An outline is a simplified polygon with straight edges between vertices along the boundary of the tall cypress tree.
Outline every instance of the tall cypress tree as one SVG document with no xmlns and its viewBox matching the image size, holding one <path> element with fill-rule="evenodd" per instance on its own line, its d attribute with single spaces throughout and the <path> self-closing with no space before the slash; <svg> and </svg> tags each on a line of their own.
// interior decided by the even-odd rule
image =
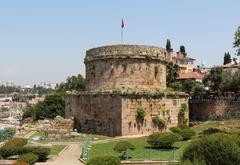
<svg viewBox="0 0 240 165">
<path fill-rule="evenodd" d="M 230 63 L 232 61 L 231 56 L 228 51 L 227 53 L 225 52 L 224 56 L 224 60 L 223 65 Z"/>
<path fill-rule="evenodd" d="M 166 44 L 166 49 L 167 51 L 171 51 L 172 50 L 171 46 L 171 42 L 168 38 Z"/>
<path fill-rule="evenodd" d="M 186 56 L 187 54 L 185 48 L 185 46 L 181 45 L 180 48 L 179 52 Z"/>
</svg>

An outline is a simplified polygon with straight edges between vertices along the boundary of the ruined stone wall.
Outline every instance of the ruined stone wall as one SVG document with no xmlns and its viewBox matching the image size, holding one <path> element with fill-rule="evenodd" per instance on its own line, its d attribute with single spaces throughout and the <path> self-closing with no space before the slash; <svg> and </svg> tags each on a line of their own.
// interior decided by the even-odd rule
<svg viewBox="0 0 240 165">
<path fill-rule="evenodd" d="M 150 98 L 146 97 L 142 97 L 135 99 L 131 97 L 123 97 L 122 108 L 122 129 L 123 135 L 149 134 L 153 132 L 161 131 L 165 131 L 169 129 L 171 127 L 177 126 L 181 119 L 179 117 L 179 113 L 182 104 L 187 103 L 187 99 L 188 98 L 184 97 L 178 99 L 174 99 L 165 97 L 156 97 Z M 165 120 L 167 123 L 166 127 L 162 129 L 160 129 L 155 125 L 154 125 L 152 121 L 153 117 L 157 117 L 156 116 L 160 117 L 160 118 Z M 137 109 L 141 107 L 145 109 L 145 114 L 144 121 L 140 123 L 137 119 Z M 188 114 L 186 114 L 187 118 L 188 120 Z"/>
<path fill-rule="evenodd" d="M 177 99 L 168 98 L 167 96 L 154 95 L 152 96 L 141 94 L 117 93 L 116 94 L 110 93 L 94 93 L 96 94 L 84 93 L 86 94 L 66 95 L 66 118 L 76 117 L 77 124 L 80 132 L 92 133 L 96 133 L 111 136 L 135 135 L 148 134 L 157 131 L 165 131 L 169 128 L 175 126 L 180 122 L 178 114 L 181 108 L 181 104 L 187 103 L 187 96 L 185 95 Z M 167 125 L 164 129 L 160 129 L 152 123 L 152 119 L 154 116 L 158 116 L 167 121 Z M 144 122 L 139 122 L 137 119 L 137 109 L 142 106 L 145 110 Z"/>
<path fill-rule="evenodd" d="M 110 46 L 95 48 L 88 51 L 87 52 L 85 60 L 86 68 L 86 90 L 89 91 L 114 90 L 124 90 L 129 88 L 131 90 L 147 90 L 166 89 L 166 68 L 163 62 L 164 62 L 166 53 L 164 49 L 155 47 L 148 46 L 128 45 L 113 45 L 115 46 Z"/>
<path fill-rule="evenodd" d="M 240 115 L 240 101 L 226 100 L 214 100 L 208 99 L 210 100 L 191 100 L 189 104 L 190 110 L 190 118 L 193 119 L 204 119 L 221 117 L 232 116 Z"/>
<path fill-rule="evenodd" d="M 104 135 L 113 136 L 121 136 L 121 97 L 116 95 L 95 94 L 85 93 L 87 94 L 70 95 L 66 95 L 65 100 L 66 104 L 65 117 L 70 118 L 74 117 L 77 124 L 77 129 L 82 132 L 89 133 L 96 133 Z"/>
</svg>

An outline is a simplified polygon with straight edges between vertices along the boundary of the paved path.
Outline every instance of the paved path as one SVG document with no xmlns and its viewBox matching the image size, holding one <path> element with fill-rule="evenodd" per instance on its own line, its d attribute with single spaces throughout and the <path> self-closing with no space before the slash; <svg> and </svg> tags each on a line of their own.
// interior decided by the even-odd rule
<svg viewBox="0 0 240 165">
<path fill-rule="evenodd" d="M 40 163 L 36 163 L 36 165 L 83 165 L 78 159 L 80 158 L 81 150 L 80 144 L 69 144 L 67 149 L 61 153 L 60 154 L 56 159 L 47 161 L 48 162 Z"/>
</svg>

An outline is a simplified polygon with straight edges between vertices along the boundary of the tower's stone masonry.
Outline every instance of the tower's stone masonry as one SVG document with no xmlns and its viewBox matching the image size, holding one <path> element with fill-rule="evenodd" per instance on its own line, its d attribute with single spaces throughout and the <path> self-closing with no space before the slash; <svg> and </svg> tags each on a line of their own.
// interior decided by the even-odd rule
<svg viewBox="0 0 240 165">
<path fill-rule="evenodd" d="M 164 64 L 163 64 L 166 54 L 165 50 L 161 48 L 148 46 L 130 45 L 117 45 L 113 46 L 108 46 L 97 48 L 91 49 L 87 51 L 85 60 L 86 70 L 86 91 L 112 90 L 124 90 L 124 89 L 152 91 L 158 89 L 166 89 L 166 68 Z"/>
<path fill-rule="evenodd" d="M 165 49 L 150 46 L 128 45 L 116 45 L 112 46 L 107 46 L 91 49 L 87 51 L 85 60 L 86 70 L 86 92 L 76 93 L 66 93 L 66 117 L 69 118 L 74 117 L 77 123 L 77 127 L 80 131 L 90 133 L 95 133 L 112 136 L 134 135 L 143 134 L 149 134 L 153 132 L 168 130 L 171 126 L 176 126 L 179 122 L 183 122 L 179 116 L 179 112 L 182 104 L 187 103 L 188 99 L 187 95 L 183 93 L 169 93 L 165 92 L 166 86 L 166 68 L 165 64 L 166 54 Z M 164 128 L 159 129 L 153 122 L 153 117 L 158 117 L 165 120 L 167 124 Z M 144 120 L 140 122 L 137 118 L 137 110 L 142 107 L 145 111 Z M 188 120 L 188 114 L 186 111 L 185 115 Z"/>
</svg>

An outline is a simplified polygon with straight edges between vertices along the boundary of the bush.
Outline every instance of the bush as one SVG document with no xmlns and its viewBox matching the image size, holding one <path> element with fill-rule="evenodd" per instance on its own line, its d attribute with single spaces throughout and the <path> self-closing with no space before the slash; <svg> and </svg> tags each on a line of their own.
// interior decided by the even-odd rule
<svg viewBox="0 0 240 165">
<path fill-rule="evenodd" d="M 132 150 L 136 149 L 135 148 L 135 147 L 132 143 L 125 141 L 121 141 L 119 142 L 115 145 L 113 149 L 114 149 L 114 151 L 120 152 L 120 153 L 129 149 Z"/>
<path fill-rule="evenodd" d="M 42 147 L 37 147 L 33 148 L 31 152 L 38 156 L 38 161 L 46 161 L 48 156 L 50 153 L 50 148 Z"/>
<path fill-rule="evenodd" d="M 181 117 L 184 117 L 185 112 L 188 112 L 188 105 L 186 103 L 182 103 L 184 104 L 181 104 L 181 108 L 178 115 Z"/>
<path fill-rule="evenodd" d="M 204 136 L 205 135 L 209 135 L 217 133 L 223 133 L 225 132 L 217 128 L 209 128 L 207 129 L 202 132 Z"/>
<path fill-rule="evenodd" d="M 166 123 L 166 121 L 165 120 L 160 118 L 161 117 L 155 116 L 157 117 L 153 117 L 152 120 L 152 121 L 154 124 L 156 126 L 160 129 L 164 127 Z"/>
<path fill-rule="evenodd" d="M 118 158 L 114 156 L 106 155 L 102 156 L 96 156 L 89 159 L 86 163 L 86 165 L 121 165 L 121 163 L 119 159 L 120 158 Z"/>
<path fill-rule="evenodd" d="M 27 144 L 28 140 L 26 139 L 18 138 L 14 138 L 9 140 L 3 145 L 6 146 L 25 146 Z"/>
<path fill-rule="evenodd" d="M 33 163 L 37 162 L 38 158 L 38 156 L 32 153 L 29 153 L 21 155 L 18 159 L 18 161 L 19 161 L 23 162 L 21 161 L 26 162 L 30 164 L 35 164 Z"/>
<path fill-rule="evenodd" d="M 183 140 L 188 140 L 192 138 L 192 136 L 196 135 L 196 132 L 194 130 L 188 129 L 184 129 L 179 133 L 183 138 Z"/>
<path fill-rule="evenodd" d="M 30 153 L 32 153 L 38 156 L 38 161 L 44 161 L 48 158 L 47 157 L 50 153 L 50 148 L 42 147 L 23 146 L 6 145 L 4 145 L 4 146 L 0 148 L 0 155 L 5 158 L 7 158 L 14 155 L 20 155 Z"/>
<path fill-rule="evenodd" d="M 232 165 L 238 165 L 240 161 L 240 148 L 236 143 L 234 138 L 233 137 L 226 134 L 220 133 L 202 137 L 201 138 L 194 141 L 184 150 L 183 156 L 183 160 L 189 160 L 192 162 L 195 160 L 203 160 L 206 164 L 211 165 L 216 165 L 214 164 L 223 165 L 227 164 Z"/>
<path fill-rule="evenodd" d="M 178 125 L 178 128 L 182 129 L 180 130 L 185 129 L 190 129 L 190 127 L 186 124 L 180 124 L 182 125 Z"/>
<path fill-rule="evenodd" d="M 46 161 L 48 156 L 50 153 L 50 148 L 44 147 L 35 146 L 37 147 L 30 146 L 26 146 L 28 147 L 25 147 L 21 150 L 23 150 L 22 153 L 32 153 L 38 156 L 38 161 Z"/>
<path fill-rule="evenodd" d="M 180 133 L 182 130 L 178 127 L 171 127 L 170 130 L 171 132 L 176 133 Z"/>
<path fill-rule="evenodd" d="M 137 118 L 142 121 L 144 120 L 145 114 L 145 109 L 143 107 L 139 107 L 137 110 Z"/>
<path fill-rule="evenodd" d="M 16 131 L 14 130 L 16 129 L 7 128 L 5 129 L 0 132 L 0 141 L 4 141 L 13 137 L 14 136 Z"/>
<path fill-rule="evenodd" d="M 182 140 L 182 138 L 179 134 L 175 133 L 155 133 L 151 134 L 147 139 L 147 141 L 153 148 L 157 148 L 168 149 L 173 148 L 172 145 L 174 143 L 178 141 Z"/>
<path fill-rule="evenodd" d="M 7 157 L 14 155 L 19 155 L 23 153 L 22 146 L 7 145 L 5 145 L 1 147 L 0 150 L 0 155 L 5 158 L 9 158 Z"/>
</svg>

